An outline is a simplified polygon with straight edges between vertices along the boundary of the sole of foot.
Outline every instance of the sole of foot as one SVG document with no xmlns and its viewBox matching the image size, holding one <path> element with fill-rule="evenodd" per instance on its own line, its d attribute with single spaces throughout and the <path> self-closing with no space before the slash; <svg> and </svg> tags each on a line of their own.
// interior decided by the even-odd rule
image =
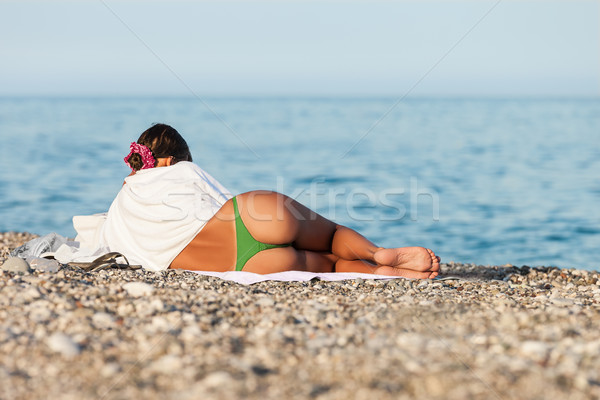
<svg viewBox="0 0 600 400">
<path fill-rule="evenodd" d="M 421 247 L 403 247 L 401 248 L 384 248 L 380 249 L 374 253 L 374 261 L 379 265 L 392 267 L 403 270 L 410 270 L 420 272 L 435 272 L 439 271 L 439 266 L 440 258 L 434 254 L 432 250 Z"/>
</svg>

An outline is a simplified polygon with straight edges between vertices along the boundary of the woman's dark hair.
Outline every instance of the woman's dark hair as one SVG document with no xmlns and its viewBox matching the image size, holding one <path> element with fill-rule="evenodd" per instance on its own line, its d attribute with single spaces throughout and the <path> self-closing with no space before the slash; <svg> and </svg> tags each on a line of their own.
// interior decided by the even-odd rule
<svg viewBox="0 0 600 400">
<path fill-rule="evenodd" d="M 164 124 L 155 124 L 142 133 L 136 143 L 147 146 L 152 152 L 154 159 L 172 157 L 172 165 L 180 161 L 192 161 L 192 157 L 186 142 L 180 134 L 171 126 Z M 128 161 L 132 168 L 137 171 L 143 167 L 143 162 L 140 154 L 134 153 L 129 157 Z"/>
</svg>

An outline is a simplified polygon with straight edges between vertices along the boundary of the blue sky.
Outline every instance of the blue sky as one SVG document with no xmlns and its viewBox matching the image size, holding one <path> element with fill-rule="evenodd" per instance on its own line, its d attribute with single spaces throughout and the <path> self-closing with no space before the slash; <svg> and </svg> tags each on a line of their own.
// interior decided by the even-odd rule
<svg viewBox="0 0 600 400">
<path fill-rule="evenodd" d="M 296 95 L 533 96 L 600 96 L 600 1 L 558 1 L 472 1 L 300 2 L 282 1 L 254 2 L 81 0 L 77 1 L 0 1 L 0 95 Z"/>
</svg>

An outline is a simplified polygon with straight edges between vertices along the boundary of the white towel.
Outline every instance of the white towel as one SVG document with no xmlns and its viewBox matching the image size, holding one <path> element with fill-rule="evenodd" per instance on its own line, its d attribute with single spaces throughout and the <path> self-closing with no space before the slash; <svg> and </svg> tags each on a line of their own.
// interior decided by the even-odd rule
<svg viewBox="0 0 600 400">
<path fill-rule="evenodd" d="M 167 269 L 173 260 L 192 240 L 228 199 L 232 197 L 231 193 L 209 174 L 191 162 L 180 162 L 172 166 L 141 170 L 125 179 L 125 184 L 119 192 L 110 207 L 108 213 L 74 218 L 74 226 L 78 233 L 76 240 L 81 241 L 81 249 L 88 249 L 86 256 L 90 255 L 89 250 L 104 248 L 124 254 L 131 264 L 138 264 L 147 269 L 156 271 Z M 77 253 L 73 253 L 71 261 L 78 261 Z"/>
<path fill-rule="evenodd" d="M 252 284 L 265 281 L 309 281 L 316 278 L 320 280 L 327 281 L 353 280 L 358 278 L 367 279 L 405 279 L 400 277 L 360 273 L 316 273 L 304 271 L 289 271 L 267 274 L 259 274 L 242 271 L 217 272 L 211 271 L 190 271 L 201 275 L 217 277 L 224 280 L 227 280 L 242 284 Z"/>
</svg>

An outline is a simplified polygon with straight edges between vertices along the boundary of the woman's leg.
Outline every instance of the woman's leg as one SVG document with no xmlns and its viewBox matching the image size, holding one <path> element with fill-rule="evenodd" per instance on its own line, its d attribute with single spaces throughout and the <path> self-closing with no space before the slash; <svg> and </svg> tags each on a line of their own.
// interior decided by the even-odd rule
<svg viewBox="0 0 600 400">
<path fill-rule="evenodd" d="M 436 276 L 439 269 L 439 258 L 429 250 L 421 247 L 414 247 L 391 249 L 381 249 L 354 230 L 335 224 L 287 196 L 275 192 L 253 191 L 236 196 L 240 214 L 248 230 L 255 239 L 265 243 L 276 244 L 292 243 L 296 250 L 321 253 L 330 253 L 339 259 L 335 262 L 335 271 L 358 272 L 367 272 L 411 277 L 430 278 Z M 254 256 L 247 264 L 250 268 L 260 268 L 260 261 L 266 262 L 268 258 L 274 257 L 275 253 L 261 254 L 269 251 L 263 251 Z M 307 258 L 301 255 L 295 255 L 294 262 L 298 263 Z M 305 268 L 314 269 L 316 264 L 304 264 Z M 304 269 L 299 263 L 296 268 Z M 318 260 L 319 258 L 309 258 L 308 260 Z M 324 263 L 323 269 L 328 269 Z"/>
<path fill-rule="evenodd" d="M 433 272 L 422 272 L 406 269 L 400 269 L 391 267 L 379 266 L 360 260 L 347 260 L 339 258 L 331 254 L 314 252 L 303 250 L 298 250 L 291 247 L 277 248 L 262 251 L 258 253 L 247 262 L 243 269 L 243 271 L 264 274 L 296 270 L 315 272 L 344 272 L 367 273 L 385 275 L 400 276 L 408 278 L 421 279 L 433 278 Z"/>
<path fill-rule="evenodd" d="M 271 244 L 287 244 L 292 243 L 296 249 L 320 252 L 330 252 L 339 257 L 350 260 L 363 259 L 373 261 L 374 254 L 379 248 L 354 230 L 338 225 L 327 219 L 287 196 L 279 193 L 266 191 L 253 191 L 236 196 L 241 217 L 248 230 L 256 240 Z"/>
<path fill-rule="evenodd" d="M 335 263 L 339 258 L 330 253 L 323 253 L 304 250 L 299 250 L 292 247 L 283 247 L 281 248 L 275 248 L 261 251 L 252 257 L 244 266 L 243 271 L 263 274 L 296 270 L 315 272 L 335 272 Z"/>
<path fill-rule="evenodd" d="M 438 271 L 431 271 L 431 270 L 422 272 L 417 270 L 395 267 L 374 265 L 368 262 L 360 260 L 349 260 L 339 259 L 336 264 L 335 268 L 336 272 L 344 272 L 367 273 L 382 275 L 397 276 L 413 279 L 431 279 L 438 275 Z"/>
</svg>

